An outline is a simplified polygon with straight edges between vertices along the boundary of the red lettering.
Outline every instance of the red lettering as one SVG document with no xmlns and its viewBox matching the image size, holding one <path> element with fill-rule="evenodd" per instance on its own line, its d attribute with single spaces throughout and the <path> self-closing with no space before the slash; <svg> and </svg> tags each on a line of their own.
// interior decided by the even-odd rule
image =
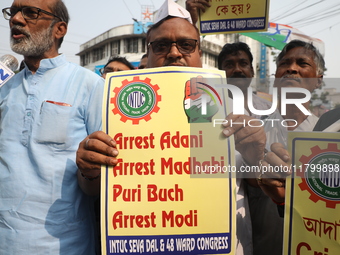
<svg viewBox="0 0 340 255">
<path fill-rule="evenodd" d="M 186 215 L 179 214 L 175 215 L 173 210 L 167 213 L 166 211 L 162 211 L 162 227 L 181 227 L 184 225 L 188 227 L 193 227 L 197 226 L 198 223 L 197 210 L 190 210 L 188 214 Z M 170 226 L 167 226 L 167 222 L 169 222 Z"/>
<path fill-rule="evenodd" d="M 147 136 L 138 136 L 124 137 L 122 133 L 118 133 L 112 138 L 116 141 L 117 147 L 117 148 L 121 150 L 126 149 L 132 149 L 136 147 L 138 149 L 149 149 L 149 148 L 153 149 L 155 148 L 154 141 L 154 137 L 153 133 L 151 133 Z"/>
<path fill-rule="evenodd" d="M 112 218 L 112 225 L 114 229 L 121 228 L 134 228 L 135 226 L 139 228 L 150 228 L 150 227 L 154 228 L 156 227 L 156 223 L 155 222 L 156 216 L 154 212 L 153 212 L 149 215 L 123 215 L 123 211 L 118 211 L 116 212 L 115 212 Z"/>
<path fill-rule="evenodd" d="M 126 202 L 139 201 L 141 201 L 141 187 L 140 183 L 137 187 L 138 188 L 128 189 L 123 189 L 121 185 L 116 184 L 114 185 L 113 186 L 113 201 L 117 201 L 117 198 L 121 196 L 122 194 L 122 200 Z"/>
<path fill-rule="evenodd" d="M 173 147 L 174 148 L 182 148 L 180 147 L 187 148 L 191 147 L 194 148 L 203 147 L 203 139 L 202 130 L 201 132 L 200 130 L 198 135 L 181 135 L 179 131 L 178 132 L 177 130 L 175 135 L 171 135 L 171 133 L 167 131 L 162 134 L 160 140 L 160 146 L 162 150 Z"/>
<path fill-rule="evenodd" d="M 117 165 L 113 168 L 113 173 L 114 177 L 118 176 L 119 175 L 134 175 L 134 173 L 138 175 L 155 175 L 155 171 L 154 168 L 155 164 L 153 159 L 152 159 L 148 162 L 125 162 L 120 158 L 118 161 Z"/>
<path fill-rule="evenodd" d="M 165 202 L 168 201 L 183 201 L 184 193 L 182 189 L 178 187 L 178 183 L 177 185 L 176 183 L 174 188 L 166 189 L 162 189 L 162 188 L 158 190 L 157 186 L 153 184 L 149 184 L 148 186 L 147 184 L 147 195 L 148 201 L 152 202 L 159 201 Z"/>
<path fill-rule="evenodd" d="M 311 250 L 311 247 L 309 246 L 310 245 L 304 242 L 302 242 L 298 244 L 296 251 L 296 255 L 301 255 L 305 253 L 300 253 L 302 247 L 304 247 L 308 249 L 306 250 Z"/>
<path fill-rule="evenodd" d="M 188 157 L 188 161 L 184 162 L 177 162 L 173 163 L 173 158 L 166 159 L 162 158 L 161 159 L 161 175 L 170 174 L 168 175 L 179 174 L 177 175 L 186 174 L 190 174 L 190 157 Z M 168 171 L 165 170 L 169 169 L 168 170 Z"/>
</svg>

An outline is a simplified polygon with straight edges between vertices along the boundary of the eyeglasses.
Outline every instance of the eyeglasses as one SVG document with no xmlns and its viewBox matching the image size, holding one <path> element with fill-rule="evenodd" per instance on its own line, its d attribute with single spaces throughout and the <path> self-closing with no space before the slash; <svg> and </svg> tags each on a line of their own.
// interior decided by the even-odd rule
<svg viewBox="0 0 340 255">
<path fill-rule="evenodd" d="M 124 71 L 125 70 L 116 67 L 112 68 L 108 67 L 104 68 L 100 68 L 99 71 L 101 75 L 106 74 L 112 72 Z"/>
<path fill-rule="evenodd" d="M 20 11 L 21 11 L 22 15 L 25 19 L 25 20 L 29 20 L 38 19 L 38 18 L 42 12 L 43 13 L 52 16 L 61 20 L 62 22 L 62 19 L 54 14 L 36 7 L 35 7 L 26 6 L 21 8 L 10 7 L 2 9 L 2 11 L 3 15 L 6 20 L 10 20 L 13 17 Z"/>
<path fill-rule="evenodd" d="M 104 70 L 104 68 L 100 68 L 99 71 L 101 75 L 105 74 L 109 72 L 113 72 L 113 70 L 109 70 L 105 68 Z"/>
<path fill-rule="evenodd" d="M 161 40 L 155 41 L 148 43 L 148 47 L 152 46 L 152 50 L 156 55 L 160 55 L 169 53 L 170 49 L 175 42 L 176 46 L 180 53 L 185 54 L 189 54 L 194 52 L 196 47 L 197 41 L 199 40 L 193 39 L 180 39 L 182 40 L 175 41 Z"/>
</svg>

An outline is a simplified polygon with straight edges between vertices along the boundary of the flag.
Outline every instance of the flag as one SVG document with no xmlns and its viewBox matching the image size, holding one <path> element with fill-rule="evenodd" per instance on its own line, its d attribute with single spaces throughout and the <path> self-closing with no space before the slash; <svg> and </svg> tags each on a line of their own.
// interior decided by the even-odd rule
<svg viewBox="0 0 340 255">
<path fill-rule="evenodd" d="M 259 32 L 239 33 L 246 36 L 247 36 L 264 44 L 267 46 L 276 48 L 277 49 L 282 50 L 286 44 L 292 40 L 298 40 L 305 41 L 311 43 L 318 49 L 320 53 L 324 56 L 325 51 L 324 42 L 319 39 L 309 36 L 305 34 L 299 30 L 291 26 L 287 25 L 270 22 L 268 28 L 268 32 Z"/>
</svg>

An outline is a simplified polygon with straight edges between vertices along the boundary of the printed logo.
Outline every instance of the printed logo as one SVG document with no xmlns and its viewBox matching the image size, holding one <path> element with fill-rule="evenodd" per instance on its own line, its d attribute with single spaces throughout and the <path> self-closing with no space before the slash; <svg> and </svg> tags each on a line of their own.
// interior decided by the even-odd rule
<svg viewBox="0 0 340 255">
<path fill-rule="evenodd" d="M 201 123 L 212 122 L 212 118 L 218 111 L 220 106 L 222 106 L 222 101 L 217 91 L 210 85 L 208 85 L 202 76 L 199 76 L 187 81 L 185 86 L 184 109 L 188 119 L 188 123 Z"/>
<path fill-rule="evenodd" d="M 149 121 L 153 112 L 157 113 L 160 109 L 157 104 L 161 101 L 161 97 L 158 93 L 159 87 L 158 85 L 153 85 L 150 83 L 151 79 L 147 78 L 143 80 L 140 79 L 139 76 L 135 76 L 132 81 L 124 80 L 121 87 L 116 87 L 113 91 L 115 94 L 115 96 L 111 98 L 111 103 L 115 106 L 112 112 L 121 116 L 121 121 L 126 122 L 127 120 L 131 120 L 133 124 L 139 124 L 139 121 L 143 119 L 146 121 Z"/>
<path fill-rule="evenodd" d="M 340 174 L 339 170 L 340 158 L 340 151 L 335 143 L 329 143 L 327 149 L 322 149 L 318 146 L 311 148 L 312 153 L 309 157 L 304 155 L 300 157 L 300 161 L 303 165 L 302 171 L 298 171 L 297 174 L 298 176 L 303 177 L 302 181 L 299 185 L 301 190 L 307 190 L 310 194 L 310 200 L 316 203 L 320 200 L 324 201 L 326 203 L 326 207 L 331 208 L 335 208 L 340 202 Z"/>
<path fill-rule="evenodd" d="M 15 73 L 5 65 L 4 64 L 0 62 L 0 87 L 1 87 L 10 79 L 15 75 Z"/>
</svg>

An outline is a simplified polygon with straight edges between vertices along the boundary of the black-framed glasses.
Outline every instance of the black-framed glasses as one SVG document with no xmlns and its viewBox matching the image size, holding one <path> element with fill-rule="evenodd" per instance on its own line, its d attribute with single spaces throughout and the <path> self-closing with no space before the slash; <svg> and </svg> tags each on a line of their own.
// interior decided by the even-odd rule
<svg viewBox="0 0 340 255">
<path fill-rule="evenodd" d="M 99 71 L 101 75 L 106 74 L 112 72 L 125 71 L 121 69 L 116 67 L 112 68 L 111 67 L 107 67 L 105 68 L 100 68 Z"/>
<path fill-rule="evenodd" d="M 26 6 L 25 7 L 19 8 L 14 7 L 10 7 L 2 9 L 2 11 L 3 15 L 6 20 L 10 20 L 13 17 L 20 11 L 25 19 L 28 20 L 38 19 L 41 13 L 52 16 L 61 20 L 62 22 L 62 19 L 56 15 L 52 13 L 41 9 L 36 7 Z"/>
<path fill-rule="evenodd" d="M 110 68 L 100 68 L 99 71 L 101 75 L 111 72 L 114 72 L 114 69 Z"/>
<path fill-rule="evenodd" d="M 180 40 L 175 41 L 163 40 L 158 40 L 148 43 L 148 47 L 152 46 L 152 50 L 156 55 L 160 55 L 169 53 L 170 49 L 174 43 L 181 54 L 189 54 L 194 52 L 195 51 L 198 40 L 194 39 L 182 39 Z"/>
</svg>

